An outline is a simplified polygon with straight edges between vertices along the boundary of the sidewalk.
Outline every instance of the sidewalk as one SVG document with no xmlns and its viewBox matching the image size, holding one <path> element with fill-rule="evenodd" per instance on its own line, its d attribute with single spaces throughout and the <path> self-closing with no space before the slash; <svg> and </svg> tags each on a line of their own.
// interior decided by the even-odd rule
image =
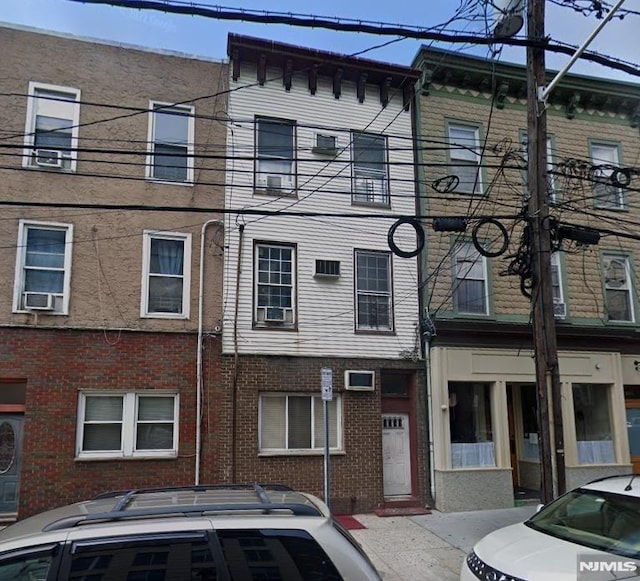
<svg viewBox="0 0 640 581">
<path fill-rule="evenodd" d="M 443 513 L 435 511 L 428 515 L 405 517 L 379 517 L 373 514 L 354 515 L 356 519 L 367 528 L 350 531 L 369 556 L 385 581 L 452 581 L 458 579 L 461 566 L 466 555 L 477 541 L 493 530 L 525 520 L 535 512 L 535 505 L 514 508 L 471 512 Z"/>
</svg>

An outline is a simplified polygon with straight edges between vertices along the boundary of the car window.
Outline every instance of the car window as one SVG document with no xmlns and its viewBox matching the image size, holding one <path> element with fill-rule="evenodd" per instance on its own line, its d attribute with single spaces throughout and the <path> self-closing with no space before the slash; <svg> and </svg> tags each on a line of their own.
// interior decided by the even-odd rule
<svg viewBox="0 0 640 581">
<path fill-rule="evenodd" d="M 36 550 L 13 552 L 9 554 L 0 555 L 0 581 L 46 581 L 57 551 L 57 546 L 49 546 L 45 547 L 41 547 Z"/>
<path fill-rule="evenodd" d="M 257 580 L 262 581 L 338 581 L 343 579 L 324 550 L 308 532 L 300 530 L 261 529 L 257 530 L 217 530 L 231 578 L 235 581 Z"/>
<path fill-rule="evenodd" d="M 578 489 L 566 494 L 544 508 L 524 524 L 536 530 L 585 546 L 628 557 L 640 558 L 640 499 L 630 496 L 604 492 Z"/>
<path fill-rule="evenodd" d="M 214 581 L 219 579 L 218 568 L 220 560 L 214 557 L 216 552 L 205 531 L 193 533 L 162 534 L 110 539 L 90 540 L 72 543 L 70 559 L 65 563 L 66 571 L 62 572 L 61 578 L 78 581 L 106 581 L 111 578 L 121 581 L 162 581 L 172 579 L 200 581 Z"/>
</svg>

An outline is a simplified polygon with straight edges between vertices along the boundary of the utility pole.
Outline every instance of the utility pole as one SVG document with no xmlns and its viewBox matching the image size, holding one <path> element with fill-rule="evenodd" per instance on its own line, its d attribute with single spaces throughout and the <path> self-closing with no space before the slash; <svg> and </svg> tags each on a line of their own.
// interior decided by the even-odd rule
<svg viewBox="0 0 640 581">
<path fill-rule="evenodd" d="M 545 87 L 545 49 L 533 45 L 533 41 L 544 41 L 545 0 L 528 0 L 527 11 L 527 37 L 530 42 L 527 48 L 528 174 L 529 199 L 528 206 L 533 281 L 532 290 L 533 326 L 541 471 L 541 499 L 544 504 L 554 499 L 554 456 L 555 456 L 556 494 L 562 494 L 566 488 L 565 477 L 564 446 L 558 353 L 551 278 L 551 239 L 549 223 L 549 205 L 548 201 L 546 104 L 539 100 L 539 91 Z M 553 444 L 550 417 L 554 418 Z"/>
</svg>

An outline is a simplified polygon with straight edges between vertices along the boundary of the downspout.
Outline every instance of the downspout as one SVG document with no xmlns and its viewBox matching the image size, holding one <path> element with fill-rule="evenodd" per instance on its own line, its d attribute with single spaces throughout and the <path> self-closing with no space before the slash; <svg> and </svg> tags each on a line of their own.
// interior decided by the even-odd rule
<svg viewBox="0 0 640 581">
<path fill-rule="evenodd" d="M 199 279 L 198 306 L 198 330 L 197 353 L 197 383 L 196 406 L 196 423 L 195 446 L 195 486 L 200 485 L 202 426 L 202 405 L 203 383 L 203 364 L 202 360 L 203 344 L 203 312 L 204 280 L 204 259 L 205 237 L 207 227 L 212 224 L 216 224 L 220 226 L 224 225 L 223 221 L 218 219 L 213 219 L 205 222 L 202 227 L 201 231 L 200 250 Z"/>
<path fill-rule="evenodd" d="M 241 263 L 243 247 L 243 242 L 244 224 L 239 224 L 239 236 L 237 266 L 236 277 L 236 289 L 234 316 L 234 328 L 233 332 L 234 352 L 234 369 L 233 382 L 232 405 L 232 444 L 231 448 L 232 456 L 232 482 L 236 482 L 237 473 L 236 462 L 236 440 L 237 418 L 237 403 L 238 381 L 238 325 L 239 303 L 240 278 L 241 272 Z"/>
</svg>

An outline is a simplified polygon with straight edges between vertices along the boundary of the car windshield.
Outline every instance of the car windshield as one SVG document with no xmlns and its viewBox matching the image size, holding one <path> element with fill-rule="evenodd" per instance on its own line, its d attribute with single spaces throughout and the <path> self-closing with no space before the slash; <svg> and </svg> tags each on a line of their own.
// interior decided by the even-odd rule
<svg viewBox="0 0 640 581">
<path fill-rule="evenodd" d="M 529 527 L 541 532 L 588 547 L 632 558 L 640 558 L 640 499 L 630 496 L 583 489 L 577 489 L 566 494 L 544 508 L 525 523 Z"/>
</svg>

